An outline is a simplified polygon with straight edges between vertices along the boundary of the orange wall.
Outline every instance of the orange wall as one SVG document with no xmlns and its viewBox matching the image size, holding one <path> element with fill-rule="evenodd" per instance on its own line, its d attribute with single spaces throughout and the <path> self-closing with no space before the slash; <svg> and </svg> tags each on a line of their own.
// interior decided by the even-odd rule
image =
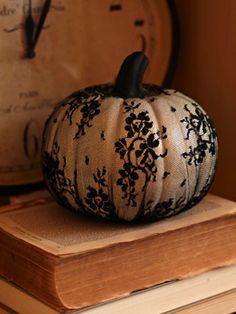
<svg viewBox="0 0 236 314">
<path fill-rule="evenodd" d="M 216 177 L 212 190 L 215 193 L 232 199 L 236 201 L 236 95 L 236 0 L 176 0 L 180 23 L 180 45 L 179 56 L 176 70 L 174 76 L 173 87 L 184 92 L 201 104 L 215 122 L 219 140 L 219 159 Z"/>
</svg>

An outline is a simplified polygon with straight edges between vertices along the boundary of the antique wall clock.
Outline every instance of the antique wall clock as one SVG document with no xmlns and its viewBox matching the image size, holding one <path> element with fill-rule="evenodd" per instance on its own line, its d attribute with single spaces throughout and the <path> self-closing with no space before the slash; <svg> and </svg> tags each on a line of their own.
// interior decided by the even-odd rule
<svg viewBox="0 0 236 314">
<path fill-rule="evenodd" d="M 150 70 L 145 77 L 147 82 L 163 83 L 169 71 L 172 56 L 174 39 L 173 22 L 173 12 L 167 1 L 163 0 L 57 0 L 0 0 L 0 148 L 0 192 L 5 187 L 32 184 L 42 181 L 40 161 L 41 134 L 45 120 L 57 101 L 77 89 L 93 84 L 112 81 L 121 61 L 125 56 L 133 51 L 142 50 L 148 55 L 151 63 Z"/>
</svg>

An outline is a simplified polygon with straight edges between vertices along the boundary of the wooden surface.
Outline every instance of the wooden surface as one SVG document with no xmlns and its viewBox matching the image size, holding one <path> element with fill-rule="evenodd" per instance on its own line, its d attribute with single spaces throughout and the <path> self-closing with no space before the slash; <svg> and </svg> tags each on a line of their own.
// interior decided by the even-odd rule
<svg viewBox="0 0 236 314">
<path fill-rule="evenodd" d="M 235 183 L 236 179 L 236 106 L 235 101 L 236 77 L 236 0 L 230 0 L 225 1 L 219 0 L 176 0 L 180 23 L 180 32 L 181 38 L 179 56 L 178 62 L 173 82 L 173 87 L 189 95 L 201 104 L 213 119 L 217 128 L 220 146 L 219 162 L 215 182 L 213 186 L 213 192 L 236 201 Z"/>
</svg>

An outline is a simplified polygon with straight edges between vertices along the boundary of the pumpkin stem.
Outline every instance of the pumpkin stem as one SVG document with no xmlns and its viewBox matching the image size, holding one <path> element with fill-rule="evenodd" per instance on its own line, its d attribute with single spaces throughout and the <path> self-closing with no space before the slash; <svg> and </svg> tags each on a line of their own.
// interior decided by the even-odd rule
<svg viewBox="0 0 236 314">
<path fill-rule="evenodd" d="M 143 88 L 142 84 L 144 73 L 146 69 L 149 62 L 147 57 L 144 53 L 140 51 L 141 52 L 135 52 L 125 58 L 125 59 L 121 66 L 119 73 L 115 82 L 114 91 L 114 95 L 119 97 L 126 98 L 142 98 L 147 94 Z"/>
</svg>

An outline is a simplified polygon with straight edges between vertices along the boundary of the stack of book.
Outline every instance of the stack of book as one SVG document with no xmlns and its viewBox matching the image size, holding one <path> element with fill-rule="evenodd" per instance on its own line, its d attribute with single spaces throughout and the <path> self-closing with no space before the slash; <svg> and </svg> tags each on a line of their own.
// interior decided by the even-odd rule
<svg viewBox="0 0 236 314">
<path fill-rule="evenodd" d="M 13 204 L 0 207 L 0 302 L 5 311 L 10 308 L 19 313 L 28 314 L 71 313 L 97 314 L 164 313 L 233 313 L 236 309 L 236 203 L 210 194 L 200 203 L 189 211 L 168 219 L 150 224 L 135 224 L 107 222 L 79 215 L 58 206 L 46 192 L 36 198 L 14 200 Z"/>
</svg>

